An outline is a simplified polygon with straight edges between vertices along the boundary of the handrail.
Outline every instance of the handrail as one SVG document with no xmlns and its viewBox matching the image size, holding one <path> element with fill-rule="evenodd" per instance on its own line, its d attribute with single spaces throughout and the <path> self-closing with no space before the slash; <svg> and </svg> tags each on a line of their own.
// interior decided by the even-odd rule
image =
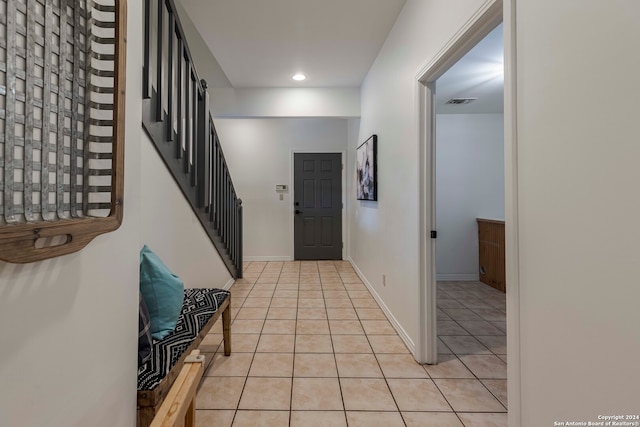
<svg viewBox="0 0 640 427">
<path fill-rule="evenodd" d="M 142 118 L 143 126 L 225 264 L 234 279 L 242 276 L 242 202 L 235 190 L 209 108 L 209 98 L 206 81 L 199 79 L 173 0 L 144 0 L 144 9 L 143 107 Z"/>
</svg>

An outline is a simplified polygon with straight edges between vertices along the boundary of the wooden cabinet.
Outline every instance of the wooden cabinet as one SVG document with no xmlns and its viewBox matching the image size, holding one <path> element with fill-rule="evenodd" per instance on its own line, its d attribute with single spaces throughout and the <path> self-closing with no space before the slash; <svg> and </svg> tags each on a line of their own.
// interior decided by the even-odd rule
<svg viewBox="0 0 640 427">
<path fill-rule="evenodd" d="M 501 291 L 506 293 L 505 254 L 505 232 L 504 221 L 488 219 L 477 218 L 479 242 L 479 273 L 480 281 Z"/>
</svg>

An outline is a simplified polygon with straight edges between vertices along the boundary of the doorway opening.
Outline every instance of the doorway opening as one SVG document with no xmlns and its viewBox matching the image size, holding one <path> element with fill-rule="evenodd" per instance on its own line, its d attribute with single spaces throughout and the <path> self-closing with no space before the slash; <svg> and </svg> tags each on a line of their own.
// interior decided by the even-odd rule
<svg viewBox="0 0 640 427">
<path fill-rule="evenodd" d="M 437 234 L 435 242 L 436 301 L 437 311 L 438 363 L 448 366 L 455 364 L 460 368 L 460 375 L 475 375 L 479 389 L 487 388 L 507 410 L 506 339 L 506 302 L 504 268 L 505 255 L 504 232 L 505 205 L 504 132 L 503 28 L 501 23 L 486 36 L 436 81 L 435 112 L 435 219 Z"/>
<path fill-rule="evenodd" d="M 498 229 L 500 221 L 504 222 L 504 131 L 503 26 L 500 24 L 486 36 L 436 81 L 435 118 L 435 181 L 436 229 L 438 233 L 436 244 L 436 277 L 437 281 L 476 282 L 481 281 L 504 291 L 504 274 L 496 281 L 497 266 L 495 262 L 479 262 L 479 255 L 490 254 L 493 246 L 485 245 L 485 237 L 479 239 L 477 220 L 489 219 Z"/>
<path fill-rule="evenodd" d="M 494 0 L 484 4 L 476 13 L 423 69 L 418 75 L 416 86 L 419 104 L 419 146 L 420 248 L 419 257 L 419 326 L 414 355 L 419 363 L 434 364 L 438 362 L 436 255 L 434 232 L 436 228 L 435 182 L 436 115 L 435 111 L 436 81 L 461 58 L 504 20 L 504 116 L 505 224 L 507 337 L 508 364 L 506 368 L 508 380 L 508 414 L 509 424 L 521 421 L 520 400 L 520 294 L 518 255 L 518 167 L 516 97 L 516 50 L 515 11 L 513 3 Z"/>
<path fill-rule="evenodd" d="M 436 192 L 436 111 L 437 94 L 436 83 L 440 78 L 502 22 L 502 2 L 498 0 L 485 5 L 449 42 L 423 70 L 418 76 L 420 127 L 420 217 L 422 233 L 420 239 L 420 331 L 416 348 L 416 358 L 419 363 L 436 364 L 438 360 L 437 307 L 436 254 L 437 225 Z"/>
<path fill-rule="evenodd" d="M 490 354 L 495 366 L 501 366 L 506 360 L 506 319 L 504 223 L 505 213 L 504 124 L 504 59 L 503 26 L 501 23 L 436 80 L 435 109 L 435 143 L 434 170 L 435 194 L 433 198 L 437 236 L 435 247 L 437 326 L 439 353 L 450 353 L 458 356 L 473 354 Z M 503 373 L 495 372 L 494 377 L 506 376 L 506 366 Z"/>
<path fill-rule="evenodd" d="M 506 279 L 507 345 L 509 363 L 507 367 L 508 385 L 508 417 L 511 423 L 520 419 L 520 391 L 519 296 L 517 176 L 516 99 L 516 74 L 515 9 L 512 1 L 493 0 L 485 3 L 454 36 L 427 64 L 418 75 L 416 87 L 419 104 L 419 193 L 420 207 L 419 224 L 420 228 L 419 303 L 419 330 L 416 342 L 415 358 L 419 363 L 436 364 L 438 359 L 436 255 L 436 191 L 435 158 L 436 152 L 436 81 L 449 69 L 495 28 L 504 21 L 504 159 Z"/>
</svg>

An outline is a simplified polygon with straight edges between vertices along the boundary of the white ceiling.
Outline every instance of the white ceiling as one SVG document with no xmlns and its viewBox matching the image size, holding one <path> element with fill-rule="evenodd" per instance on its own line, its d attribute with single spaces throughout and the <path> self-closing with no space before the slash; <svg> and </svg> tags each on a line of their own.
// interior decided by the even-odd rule
<svg viewBox="0 0 640 427">
<path fill-rule="evenodd" d="M 360 87 L 406 0 L 181 0 L 182 4 L 233 86 L 237 88 L 252 87 Z M 295 82 L 290 77 L 297 72 L 304 72 L 309 77 L 303 82 Z"/>
<path fill-rule="evenodd" d="M 331 88 L 360 87 L 406 0 L 179 0 L 234 88 L 271 88 L 304 87 Z M 503 113 L 503 52 L 502 25 L 499 25 L 436 82 L 436 113 Z M 478 98 L 468 105 L 445 105 L 446 100 L 461 97 Z M 296 82 L 290 77 L 297 72 L 304 72 L 309 77 L 303 82 Z"/>
<path fill-rule="evenodd" d="M 503 113 L 503 107 L 504 80 L 503 73 L 503 27 L 501 23 L 442 76 L 436 82 L 436 112 L 441 114 L 446 113 L 454 114 L 475 113 Z M 465 105 L 447 105 L 446 101 L 452 98 L 477 98 L 477 100 Z"/>
</svg>

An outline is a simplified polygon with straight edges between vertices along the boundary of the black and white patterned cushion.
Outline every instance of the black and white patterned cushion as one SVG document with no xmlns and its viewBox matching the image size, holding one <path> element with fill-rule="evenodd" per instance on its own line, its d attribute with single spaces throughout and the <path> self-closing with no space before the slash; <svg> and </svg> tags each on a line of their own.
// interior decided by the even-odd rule
<svg viewBox="0 0 640 427">
<path fill-rule="evenodd" d="M 213 288 L 195 288 L 184 290 L 184 300 L 181 312 L 175 330 L 170 334 L 161 340 L 153 342 L 152 357 L 138 369 L 138 390 L 153 390 L 169 372 L 209 320 L 214 315 L 218 308 L 230 295 L 229 291 Z"/>
<path fill-rule="evenodd" d="M 151 356 L 152 338 L 151 333 L 150 318 L 147 307 L 140 293 L 139 300 L 139 325 L 138 348 L 138 367 L 142 366 Z"/>
</svg>

